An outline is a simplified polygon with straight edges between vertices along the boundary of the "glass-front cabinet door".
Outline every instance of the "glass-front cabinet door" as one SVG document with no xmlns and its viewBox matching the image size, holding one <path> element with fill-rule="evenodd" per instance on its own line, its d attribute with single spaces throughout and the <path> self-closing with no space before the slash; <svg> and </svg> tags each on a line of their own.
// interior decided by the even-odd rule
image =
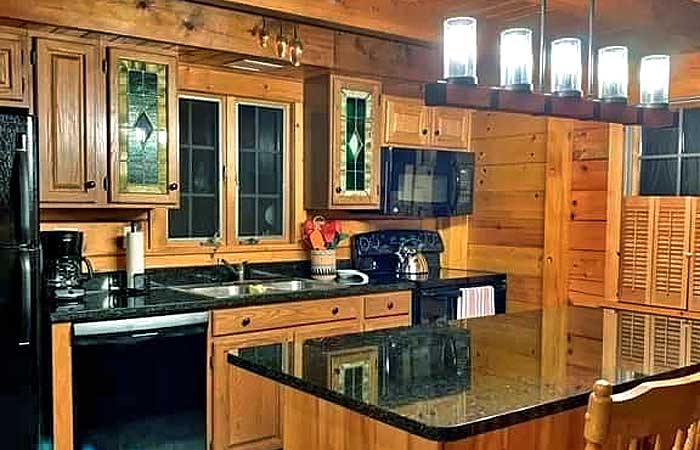
<svg viewBox="0 0 700 450">
<path fill-rule="evenodd" d="M 343 77 L 331 76 L 331 85 L 333 104 L 333 120 L 332 153 L 333 181 L 332 201 L 333 205 L 343 207 L 353 206 L 371 208 L 377 208 L 379 204 L 379 166 L 380 156 L 379 115 L 381 85 L 377 82 Z"/>
<path fill-rule="evenodd" d="M 176 115 L 176 57 L 111 48 L 110 53 L 110 85 L 111 143 L 110 147 L 111 169 L 110 198 L 111 202 L 149 205 L 153 204 L 179 206 Z"/>
</svg>

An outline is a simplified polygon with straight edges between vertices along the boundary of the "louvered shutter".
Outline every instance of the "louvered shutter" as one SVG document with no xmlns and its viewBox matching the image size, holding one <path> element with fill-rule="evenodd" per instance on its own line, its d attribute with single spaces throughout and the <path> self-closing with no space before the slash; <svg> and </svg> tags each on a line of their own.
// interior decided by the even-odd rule
<svg viewBox="0 0 700 450">
<path fill-rule="evenodd" d="M 687 360 L 688 364 L 695 364 L 700 363 L 700 322 L 694 321 L 690 321 L 687 329 L 688 331 L 688 337 L 687 341 L 688 343 Z"/>
<path fill-rule="evenodd" d="M 647 303 L 650 294 L 649 285 L 651 270 L 651 238 L 652 234 L 654 198 L 650 197 L 628 197 L 624 199 L 622 213 L 620 251 L 620 278 L 619 282 L 620 300 L 625 302 L 640 303 Z"/>
<path fill-rule="evenodd" d="M 691 198 L 685 197 L 657 198 L 655 212 L 654 242 L 652 272 L 652 286 L 650 303 L 654 305 L 679 309 L 687 309 L 688 263 L 688 252 L 690 232 Z"/>
<path fill-rule="evenodd" d="M 700 311 L 700 199 L 693 199 L 692 220 L 690 244 L 689 276 L 688 297 L 688 310 Z"/>
<path fill-rule="evenodd" d="M 618 367 L 626 371 L 639 372 L 646 372 L 648 365 L 650 326 L 650 316 L 631 312 L 619 312 L 618 327 Z"/>
<path fill-rule="evenodd" d="M 656 373 L 663 370 L 676 369 L 682 366 L 685 360 L 683 330 L 683 320 L 674 317 L 658 316 L 653 316 L 652 321 L 651 356 L 652 368 L 653 372 Z"/>
</svg>

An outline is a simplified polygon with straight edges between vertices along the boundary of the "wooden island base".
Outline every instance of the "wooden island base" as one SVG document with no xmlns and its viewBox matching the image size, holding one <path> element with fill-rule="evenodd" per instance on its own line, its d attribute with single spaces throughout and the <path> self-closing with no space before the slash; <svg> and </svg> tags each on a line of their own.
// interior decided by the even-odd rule
<svg viewBox="0 0 700 450">
<path fill-rule="evenodd" d="M 447 442 L 435 442 L 411 434 L 332 403 L 294 389 L 284 387 L 284 450 L 556 450 L 580 450 L 584 448 L 583 431 L 585 408 L 580 408 L 467 438 L 459 441 Z"/>
</svg>

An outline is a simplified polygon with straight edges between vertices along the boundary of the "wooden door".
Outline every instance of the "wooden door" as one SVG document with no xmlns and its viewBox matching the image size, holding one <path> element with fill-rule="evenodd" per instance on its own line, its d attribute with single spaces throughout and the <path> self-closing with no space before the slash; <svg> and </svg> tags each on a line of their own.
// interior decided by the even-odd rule
<svg viewBox="0 0 700 450">
<path fill-rule="evenodd" d="M 654 197 L 628 197 L 623 200 L 621 227 L 620 256 L 619 296 L 621 301 L 633 303 L 648 303 L 650 294 L 650 281 L 651 275 Z"/>
<path fill-rule="evenodd" d="M 213 339 L 212 360 L 212 396 L 211 409 L 213 450 L 270 450 L 282 448 L 282 392 L 279 384 L 233 366 L 227 362 L 227 352 L 257 352 L 261 357 L 277 359 L 281 368 L 290 369 L 292 363 L 290 359 L 293 335 L 288 329 L 258 332 Z"/>
<path fill-rule="evenodd" d="M 656 199 L 653 241 L 653 259 L 651 281 L 651 294 L 650 303 L 654 305 L 677 309 L 687 309 L 687 290 L 689 261 L 687 255 L 689 248 L 691 216 L 691 199 L 686 197 L 668 197 Z"/>
<path fill-rule="evenodd" d="M 471 121 L 471 113 L 469 110 L 441 107 L 437 107 L 432 109 L 432 127 L 431 146 L 436 147 L 468 150 L 470 143 Z"/>
<path fill-rule="evenodd" d="M 337 322 L 333 322 L 322 324 L 305 326 L 296 328 L 294 332 L 294 373 L 298 376 L 303 375 L 304 361 L 303 346 L 305 341 L 311 339 L 334 336 L 353 333 L 362 331 L 362 326 L 359 320 L 352 319 Z"/>
<path fill-rule="evenodd" d="M 0 106 L 29 107 L 28 82 L 28 39 L 25 33 L 19 30 L 15 30 L 8 28 L 0 27 Z"/>
<path fill-rule="evenodd" d="M 40 39 L 37 42 L 37 61 L 36 74 L 40 166 L 41 202 L 76 203 L 95 203 L 100 199 L 101 180 L 97 180 L 97 122 L 107 120 L 96 113 L 102 110 L 97 104 L 102 97 L 98 95 L 101 76 L 99 50 L 97 44 Z"/>
<path fill-rule="evenodd" d="M 700 311 L 700 200 L 694 198 L 691 213 L 692 218 L 691 223 L 690 250 L 688 254 L 689 258 L 688 293 L 688 309 L 694 311 Z"/>
<path fill-rule="evenodd" d="M 109 52 L 110 62 L 110 112 L 111 120 L 110 165 L 111 169 L 110 198 L 111 202 L 145 205 L 165 205 L 171 207 L 179 207 L 179 173 L 176 112 L 177 108 L 176 60 L 175 56 L 138 52 L 130 50 L 111 48 Z"/>
<path fill-rule="evenodd" d="M 683 320 L 675 317 L 657 316 L 651 316 L 651 358 L 652 370 L 655 374 L 661 371 L 674 370 L 683 366 L 685 362 L 685 341 L 683 335 Z"/>
<path fill-rule="evenodd" d="M 384 108 L 384 142 L 388 145 L 420 147 L 428 146 L 430 140 L 431 114 L 430 108 L 425 106 L 422 100 L 407 98 L 385 96 L 383 104 Z"/>
<path fill-rule="evenodd" d="M 700 363 L 700 321 L 689 321 L 686 326 L 686 338 L 687 342 L 686 349 L 686 364 L 696 364 Z"/>
<path fill-rule="evenodd" d="M 379 172 L 381 135 L 379 136 L 381 115 L 379 111 L 380 103 L 381 84 L 375 81 L 335 76 L 331 76 L 332 120 L 331 158 L 332 174 L 332 207 L 347 209 L 379 209 Z"/>
</svg>

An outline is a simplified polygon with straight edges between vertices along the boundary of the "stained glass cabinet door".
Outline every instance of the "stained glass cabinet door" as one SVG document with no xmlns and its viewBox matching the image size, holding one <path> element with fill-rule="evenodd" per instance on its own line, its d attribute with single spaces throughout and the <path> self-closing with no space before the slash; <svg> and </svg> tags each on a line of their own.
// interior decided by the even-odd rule
<svg viewBox="0 0 700 450">
<path fill-rule="evenodd" d="M 379 132 L 381 84 L 375 81 L 332 76 L 331 85 L 333 104 L 333 119 L 332 156 L 333 179 L 332 202 L 334 206 L 345 207 L 379 208 L 379 156 L 381 139 Z"/>
<path fill-rule="evenodd" d="M 165 205 L 177 207 L 179 203 L 179 192 L 176 117 L 176 57 L 111 48 L 109 52 L 110 58 L 110 69 L 111 143 L 110 147 L 111 173 L 110 200 L 114 202 L 145 205 Z"/>
</svg>

